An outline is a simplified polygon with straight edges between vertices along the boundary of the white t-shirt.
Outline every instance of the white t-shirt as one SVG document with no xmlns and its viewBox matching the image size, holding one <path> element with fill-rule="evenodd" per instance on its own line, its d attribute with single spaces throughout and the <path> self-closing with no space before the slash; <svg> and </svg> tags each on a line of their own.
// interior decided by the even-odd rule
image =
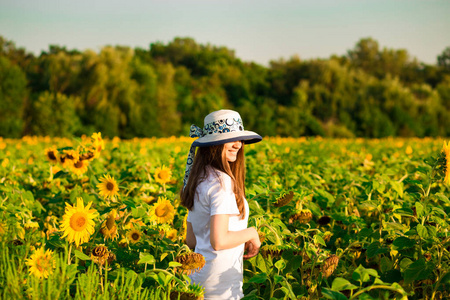
<svg viewBox="0 0 450 300">
<path fill-rule="evenodd" d="M 232 181 L 229 175 L 209 167 L 206 180 L 200 183 L 197 188 L 193 208 L 189 211 L 187 221 L 191 223 L 196 240 L 195 252 L 202 254 L 205 258 L 206 262 L 205 266 L 199 271 L 190 275 L 191 281 L 200 284 L 205 288 L 205 292 L 204 299 L 239 299 L 244 296 L 242 291 L 243 275 L 243 265 L 244 243 L 234 248 L 215 251 L 212 247 L 210 241 L 210 217 L 219 214 L 230 214 L 228 230 L 233 231 L 239 231 L 247 228 L 249 208 L 246 200 L 244 200 L 245 206 L 245 215 L 244 219 L 240 219 L 237 205 L 235 195 L 232 189 Z"/>
</svg>

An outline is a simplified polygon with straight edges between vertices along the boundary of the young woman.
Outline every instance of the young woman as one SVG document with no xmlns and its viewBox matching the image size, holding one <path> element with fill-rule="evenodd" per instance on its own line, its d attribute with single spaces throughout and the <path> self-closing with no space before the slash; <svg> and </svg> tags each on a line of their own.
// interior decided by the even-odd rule
<svg viewBox="0 0 450 300">
<path fill-rule="evenodd" d="M 204 299 L 240 299 L 243 295 L 242 287 L 243 283 L 243 258 L 249 258 L 257 255 L 261 244 L 257 231 L 254 227 L 247 228 L 249 209 L 245 196 L 244 180 L 245 176 L 244 153 L 244 144 L 254 143 L 262 140 L 261 136 L 253 132 L 244 130 L 241 118 L 237 112 L 229 110 L 220 110 L 210 114 L 205 117 L 203 130 L 192 124 L 190 137 L 200 137 L 192 144 L 188 158 L 184 183 L 185 185 L 181 193 L 181 202 L 188 210 L 186 242 L 188 246 L 205 257 L 206 264 L 200 271 L 190 275 L 192 282 L 200 284 L 205 288 Z M 199 148 L 195 155 L 195 146 Z"/>
</svg>

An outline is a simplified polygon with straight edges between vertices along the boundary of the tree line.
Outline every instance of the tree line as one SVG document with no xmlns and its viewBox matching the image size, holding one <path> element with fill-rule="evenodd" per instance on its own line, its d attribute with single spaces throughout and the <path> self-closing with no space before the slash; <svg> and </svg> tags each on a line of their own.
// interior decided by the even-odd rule
<svg viewBox="0 0 450 300">
<path fill-rule="evenodd" d="M 106 137 L 118 136 L 122 138 L 176 136 L 188 135 L 190 124 L 202 126 L 204 115 L 223 107 L 238 110 L 243 118 L 245 127 L 266 136 L 294 136 L 364 137 L 379 138 L 389 136 L 450 136 L 450 46 L 438 56 L 435 66 L 422 63 L 411 57 L 406 50 L 381 49 L 377 41 L 371 38 L 363 38 L 344 56 L 334 55 L 326 59 L 301 60 L 297 55 L 287 59 L 272 60 L 268 66 L 243 61 L 236 57 L 234 51 L 224 47 L 198 44 L 192 38 L 177 38 L 166 44 L 158 42 L 150 44 L 148 49 L 119 46 L 105 46 L 99 52 L 71 50 L 54 45 L 38 56 L 16 47 L 14 43 L 0 36 L 0 136 L 15 138 L 27 135 L 72 136 L 100 131 Z"/>
</svg>

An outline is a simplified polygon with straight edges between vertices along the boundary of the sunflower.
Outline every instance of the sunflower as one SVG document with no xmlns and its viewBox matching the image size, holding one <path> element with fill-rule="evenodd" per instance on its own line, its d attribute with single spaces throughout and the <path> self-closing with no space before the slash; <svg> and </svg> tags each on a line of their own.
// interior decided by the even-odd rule
<svg viewBox="0 0 450 300">
<path fill-rule="evenodd" d="M 45 149 L 45 153 L 47 160 L 54 164 L 58 163 L 58 152 L 56 148 L 54 147 L 49 148 Z"/>
<path fill-rule="evenodd" d="M 447 144 L 444 140 L 444 146 L 443 144 L 442 152 L 444 153 L 445 159 L 445 163 L 444 167 L 445 173 L 444 183 L 449 184 L 450 184 L 450 142 L 448 143 Z"/>
<path fill-rule="evenodd" d="M 310 210 L 308 209 L 304 209 L 300 210 L 296 210 L 294 214 L 290 217 L 289 222 L 291 223 L 296 220 L 303 224 L 309 223 L 310 222 L 312 218 L 312 214 Z"/>
<path fill-rule="evenodd" d="M 105 198 L 107 198 L 114 199 L 118 194 L 119 188 L 117 183 L 114 178 L 109 175 L 104 175 L 104 177 L 100 179 L 101 184 L 97 184 L 97 188 L 101 189 L 100 190 L 99 194 Z"/>
<path fill-rule="evenodd" d="M 184 254 L 176 257 L 176 262 L 180 263 L 181 265 L 179 268 L 179 272 L 189 275 L 202 269 L 206 263 L 205 258 L 202 254 L 192 252 L 190 253 Z"/>
<path fill-rule="evenodd" d="M 78 175 L 82 175 L 83 174 L 87 171 L 89 163 L 87 160 L 79 160 L 79 161 L 73 164 L 70 168 L 72 172 Z"/>
<path fill-rule="evenodd" d="M 161 238 L 165 237 L 173 241 L 177 238 L 178 234 L 177 235 L 178 231 L 167 224 L 162 224 L 159 231 L 160 232 Z"/>
<path fill-rule="evenodd" d="M 76 151 L 72 149 L 67 149 L 62 152 L 64 153 L 59 156 L 59 160 L 63 167 L 68 168 L 72 167 L 75 163 L 79 161 L 79 153 Z"/>
<path fill-rule="evenodd" d="M 294 196 L 294 192 L 292 191 L 290 191 L 290 192 L 277 199 L 276 203 L 273 205 L 276 207 L 281 207 L 286 205 L 291 202 Z"/>
<path fill-rule="evenodd" d="M 322 268 L 322 273 L 325 278 L 328 278 L 333 273 L 337 266 L 339 261 L 339 257 L 336 255 L 331 255 L 326 259 Z"/>
<path fill-rule="evenodd" d="M 285 250 L 289 250 L 290 248 L 289 246 L 277 245 L 263 245 L 260 249 L 259 251 L 262 255 L 266 259 L 269 255 L 274 258 L 279 258 Z"/>
<path fill-rule="evenodd" d="M 172 174 L 171 170 L 163 165 L 163 166 L 156 169 L 155 172 L 155 181 L 161 184 L 165 184 L 170 181 Z"/>
<path fill-rule="evenodd" d="M 134 243 L 138 243 L 141 239 L 142 238 L 142 234 L 139 230 L 135 229 L 131 229 L 127 234 L 127 237 L 130 242 L 134 244 Z"/>
<path fill-rule="evenodd" d="M 29 259 L 26 259 L 26 265 L 29 266 L 29 272 L 35 276 L 39 278 L 46 278 L 52 273 L 55 266 L 55 262 L 52 251 L 48 249 L 45 253 L 43 247 L 34 251 L 34 252 Z"/>
<path fill-rule="evenodd" d="M 166 223 L 172 220 L 174 216 L 174 208 L 173 206 L 167 198 L 163 197 L 159 197 L 157 202 L 154 204 L 150 210 L 150 216 L 154 218 L 158 223 L 163 224 L 161 223 Z"/>
<path fill-rule="evenodd" d="M 108 248 L 103 244 L 102 244 L 93 248 L 91 254 L 91 258 L 93 262 L 98 264 L 101 266 L 105 264 L 105 262 L 108 262 L 108 264 L 111 264 L 116 258 L 115 254 L 108 250 Z"/>
<path fill-rule="evenodd" d="M 175 286 L 172 290 L 170 294 L 170 300 L 200 300 L 204 299 L 204 289 L 200 284 L 194 283 L 192 283 L 187 286 Z"/>
<path fill-rule="evenodd" d="M 94 154 L 94 158 L 98 158 L 100 156 L 100 152 L 104 149 L 104 142 L 101 136 L 101 135 L 100 131 L 99 133 L 93 133 L 91 137 L 92 141 L 93 152 Z"/>
<path fill-rule="evenodd" d="M 89 209 L 92 203 L 91 201 L 85 208 L 82 197 L 77 197 L 77 205 L 71 206 L 70 204 L 66 203 L 65 213 L 63 217 L 63 221 L 61 223 L 62 228 L 61 229 L 64 233 L 62 238 L 67 237 L 68 242 L 75 242 L 76 246 L 77 246 L 88 241 L 91 235 L 94 231 L 94 223 L 93 219 L 99 215 L 95 209 Z"/>
<path fill-rule="evenodd" d="M 117 227 L 115 223 L 115 220 L 117 213 L 115 209 L 109 213 L 107 218 L 105 222 L 102 225 L 101 229 L 101 233 L 104 235 L 105 239 L 110 239 L 114 240 L 117 238 L 118 234 Z"/>
</svg>

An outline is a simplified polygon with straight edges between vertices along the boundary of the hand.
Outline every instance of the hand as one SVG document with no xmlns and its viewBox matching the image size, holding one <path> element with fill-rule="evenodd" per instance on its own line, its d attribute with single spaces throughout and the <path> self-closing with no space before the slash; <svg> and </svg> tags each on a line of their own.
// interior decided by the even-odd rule
<svg viewBox="0 0 450 300">
<path fill-rule="evenodd" d="M 248 259 L 257 255 L 259 251 L 261 244 L 258 234 L 254 239 L 247 241 L 245 244 L 244 252 L 246 252 L 247 253 L 243 255 L 244 259 Z"/>
</svg>

